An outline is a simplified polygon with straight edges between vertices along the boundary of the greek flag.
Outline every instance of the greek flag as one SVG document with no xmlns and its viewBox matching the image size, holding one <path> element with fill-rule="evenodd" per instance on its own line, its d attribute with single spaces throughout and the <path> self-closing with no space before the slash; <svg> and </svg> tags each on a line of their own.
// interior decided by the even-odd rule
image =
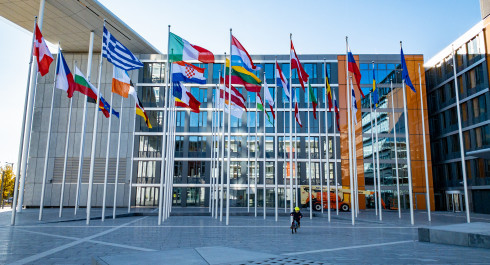
<svg viewBox="0 0 490 265">
<path fill-rule="evenodd" d="M 102 53 L 103 57 L 107 58 L 107 60 L 119 68 L 128 71 L 137 69 L 143 67 L 143 63 L 136 58 L 136 56 L 113 36 L 111 34 L 104 25 L 103 34 L 103 43 L 102 47 L 103 49 Z"/>
</svg>

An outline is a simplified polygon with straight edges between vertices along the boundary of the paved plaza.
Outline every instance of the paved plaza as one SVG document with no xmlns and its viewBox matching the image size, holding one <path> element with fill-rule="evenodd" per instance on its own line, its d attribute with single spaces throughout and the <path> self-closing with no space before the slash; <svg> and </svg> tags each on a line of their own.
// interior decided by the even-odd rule
<svg viewBox="0 0 490 265">
<path fill-rule="evenodd" d="M 340 213 L 339 217 L 333 211 L 330 224 L 326 212 L 310 219 L 308 210 L 303 210 L 305 217 L 297 234 L 291 234 L 289 227 L 289 217 L 281 215 L 276 223 L 273 216 L 268 216 L 264 221 L 261 208 L 257 217 L 252 216 L 234 215 L 230 217 L 230 225 L 208 216 L 186 216 L 192 211 L 203 214 L 207 212 L 206 208 L 173 209 L 174 216 L 165 221 L 162 226 L 158 226 L 153 209 L 138 209 L 139 215 L 123 217 L 91 220 L 90 225 L 86 225 L 84 219 L 85 209 L 81 209 L 77 217 L 73 216 L 73 209 L 66 208 L 62 219 L 58 219 L 58 209 L 46 209 L 43 221 L 38 221 L 38 209 L 28 209 L 17 215 L 17 223 L 15 227 L 10 226 L 11 211 L 0 212 L 0 264 L 90 264 L 95 260 L 107 260 L 124 257 L 127 264 L 144 264 L 158 256 L 158 252 L 163 252 L 158 260 L 164 264 L 188 264 L 194 261 L 193 257 L 184 253 L 198 253 L 197 258 L 206 258 L 208 264 L 371 264 L 416 264 L 420 263 L 443 264 L 490 264 L 490 250 L 430 243 L 418 242 L 417 228 L 421 226 L 465 223 L 465 213 L 433 212 L 432 223 L 428 224 L 426 212 L 415 211 L 415 226 L 410 226 L 409 212 L 402 212 L 402 220 L 398 219 L 398 212 L 384 211 L 381 223 L 372 210 L 361 211 L 355 225 L 351 226 L 350 213 Z M 490 216 L 473 214 L 472 222 L 490 222 Z M 234 252 L 238 253 L 242 251 L 243 260 L 231 262 L 230 257 Z M 100 217 L 101 209 L 93 209 L 92 217 Z M 123 215 L 128 210 L 120 208 L 117 213 Z M 243 209 L 231 209 L 232 213 L 243 212 Z M 112 213 L 112 209 L 108 209 L 106 213 Z"/>
</svg>

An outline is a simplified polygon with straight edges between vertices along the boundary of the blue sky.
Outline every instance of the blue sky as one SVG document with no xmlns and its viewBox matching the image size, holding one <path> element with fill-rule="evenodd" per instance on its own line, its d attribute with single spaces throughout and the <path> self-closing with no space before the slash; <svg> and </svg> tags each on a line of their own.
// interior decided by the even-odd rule
<svg viewBox="0 0 490 265">
<path fill-rule="evenodd" d="M 167 26 L 171 25 L 174 33 L 217 54 L 221 54 L 229 50 L 229 29 L 233 27 L 233 33 L 251 54 L 289 54 L 289 33 L 293 33 L 293 40 L 298 54 L 326 53 L 334 54 L 345 53 L 345 36 L 349 36 L 349 43 L 353 53 L 399 53 L 399 40 L 403 41 L 405 54 L 423 54 L 427 60 L 477 23 L 480 19 L 479 0 L 430 0 L 392 1 L 384 0 L 352 0 L 340 1 L 326 0 L 292 1 L 288 0 L 278 1 L 251 0 L 247 1 L 213 1 L 191 0 L 187 1 L 127 0 L 98 0 L 105 6 L 159 50 L 166 53 L 167 45 Z M 0 166 L 4 162 L 17 162 L 18 148 L 23 110 L 30 49 L 31 33 L 0 17 L 1 54 L 0 75 L 3 85 L 0 89 L 0 119 L 2 127 L 0 131 Z"/>
</svg>

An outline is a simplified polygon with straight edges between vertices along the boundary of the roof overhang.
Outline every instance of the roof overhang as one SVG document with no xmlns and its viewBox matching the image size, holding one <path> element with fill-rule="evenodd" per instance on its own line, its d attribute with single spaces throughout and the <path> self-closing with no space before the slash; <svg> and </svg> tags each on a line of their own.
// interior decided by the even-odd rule
<svg viewBox="0 0 490 265">
<path fill-rule="evenodd" d="M 122 43 L 135 54 L 159 54 L 160 52 L 110 11 L 96 0 L 46 0 L 45 4 L 42 33 L 46 40 L 54 44 L 59 42 L 64 51 L 73 52 L 88 52 L 89 46 L 90 32 L 94 31 L 95 35 L 94 42 L 94 52 L 100 52 L 100 43 L 102 42 L 103 20 L 106 19 L 108 30 Z M 40 0 L 0 0 L 0 15 L 32 33 L 34 18 L 39 12 Z"/>
<path fill-rule="evenodd" d="M 472 156 L 480 158 L 489 159 L 490 161 L 490 148 L 483 148 L 485 149 L 481 149 L 473 151 L 466 152 L 467 157 L 468 156 Z"/>
</svg>

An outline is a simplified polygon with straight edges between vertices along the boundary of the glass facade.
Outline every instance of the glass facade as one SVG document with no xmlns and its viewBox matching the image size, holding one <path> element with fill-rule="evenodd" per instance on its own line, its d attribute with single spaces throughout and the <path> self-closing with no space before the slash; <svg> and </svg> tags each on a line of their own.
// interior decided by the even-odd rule
<svg viewBox="0 0 490 265">
<path fill-rule="evenodd" d="M 434 183 L 436 198 L 436 209 L 451 210 L 452 206 L 447 203 L 451 200 L 447 192 L 459 191 L 463 194 L 462 171 L 459 136 L 458 129 L 458 118 L 456 108 L 456 92 L 459 96 L 464 149 L 466 153 L 490 148 L 490 113 L 488 112 L 490 105 L 489 81 L 488 66 L 485 53 L 484 31 L 481 31 L 458 47 L 455 46 L 456 78 L 454 76 L 454 69 L 452 53 L 426 70 L 426 77 L 428 85 L 428 96 L 429 119 L 433 161 Z M 476 156 L 466 155 L 466 173 L 472 212 L 490 213 L 490 209 L 477 199 L 490 196 L 490 189 L 486 188 L 490 183 L 490 160 Z"/>
</svg>

